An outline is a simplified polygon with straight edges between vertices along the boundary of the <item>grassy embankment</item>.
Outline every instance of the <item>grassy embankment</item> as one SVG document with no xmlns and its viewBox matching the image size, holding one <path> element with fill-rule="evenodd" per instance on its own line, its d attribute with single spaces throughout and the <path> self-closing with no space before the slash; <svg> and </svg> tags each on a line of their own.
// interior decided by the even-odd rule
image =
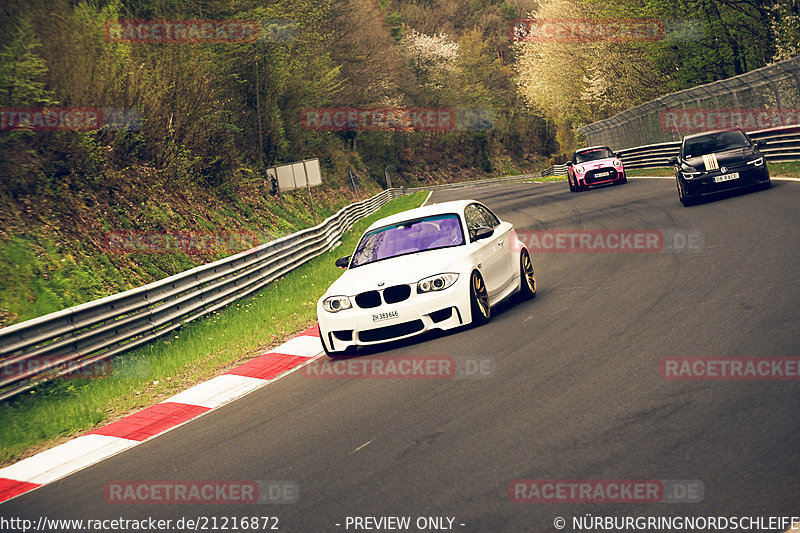
<svg viewBox="0 0 800 533">
<path fill-rule="evenodd" d="M 162 400 L 194 384 L 218 375 L 277 344 L 315 323 L 316 301 L 325 288 L 342 272 L 332 264 L 336 257 L 350 253 L 361 233 L 374 219 L 418 206 L 428 193 L 417 193 L 393 200 L 378 212 L 360 221 L 344 236 L 342 246 L 316 258 L 269 285 L 254 296 L 244 299 L 210 316 L 185 326 L 164 339 L 115 358 L 110 376 L 97 379 L 60 379 L 52 381 L 0 405 L 0 464 L 7 464 Z"/>
<path fill-rule="evenodd" d="M 284 193 L 279 199 L 269 194 L 263 182 L 254 181 L 231 191 L 172 183 L 157 176 L 139 175 L 109 183 L 104 187 L 88 184 L 82 189 L 50 190 L 0 202 L 0 328 L 149 283 L 314 225 L 308 193 L 304 190 Z M 202 245 L 191 251 L 177 247 L 156 246 L 145 252 L 111 246 L 110 239 L 124 232 L 144 237 L 174 232 L 180 235 L 206 237 L 210 246 Z M 366 180 L 358 196 L 343 187 L 327 186 L 313 190 L 317 222 L 322 221 L 345 205 L 379 192 L 380 188 L 373 180 Z"/>
</svg>

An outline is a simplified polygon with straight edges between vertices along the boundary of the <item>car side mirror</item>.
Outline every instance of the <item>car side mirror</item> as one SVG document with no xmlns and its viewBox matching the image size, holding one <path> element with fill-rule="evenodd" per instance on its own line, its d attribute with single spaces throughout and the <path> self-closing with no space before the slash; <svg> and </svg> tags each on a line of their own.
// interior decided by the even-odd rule
<svg viewBox="0 0 800 533">
<path fill-rule="evenodd" d="M 568 161 L 564 164 L 569 167 L 573 166 L 573 163 L 570 161 Z"/>
<path fill-rule="evenodd" d="M 346 269 L 349 263 L 351 255 L 338 258 L 335 262 L 335 266 L 336 266 L 341 269 Z"/>
<path fill-rule="evenodd" d="M 480 227 L 472 231 L 473 235 L 473 240 L 476 241 L 488 238 L 493 235 L 494 229 L 487 227 Z"/>
<path fill-rule="evenodd" d="M 768 144 L 767 141 L 763 140 L 757 140 L 752 142 L 755 148 L 759 148 L 767 145 Z"/>
<path fill-rule="evenodd" d="M 668 163 L 671 165 L 676 166 L 678 165 L 678 158 L 674 156 L 668 159 Z"/>
</svg>

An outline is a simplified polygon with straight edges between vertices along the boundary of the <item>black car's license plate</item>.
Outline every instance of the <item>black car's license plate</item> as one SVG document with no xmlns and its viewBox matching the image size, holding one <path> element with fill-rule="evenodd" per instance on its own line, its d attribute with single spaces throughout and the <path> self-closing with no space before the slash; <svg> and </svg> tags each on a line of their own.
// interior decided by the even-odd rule
<svg viewBox="0 0 800 533">
<path fill-rule="evenodd" d="M 718 176 L 715 177 L 714 180 L 715 183 L 718 183 L 726 181 L 734 180 L 739 178 L 739 174 L 738 172 L 734 172 L 734 173 L 725 174 Z"/>
</svg>

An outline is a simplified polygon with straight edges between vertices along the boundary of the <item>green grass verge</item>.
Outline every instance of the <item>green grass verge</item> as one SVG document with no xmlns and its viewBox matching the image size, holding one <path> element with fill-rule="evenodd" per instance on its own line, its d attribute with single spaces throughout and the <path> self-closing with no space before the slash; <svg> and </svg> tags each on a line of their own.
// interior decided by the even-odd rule
<svg viewBox="0 0 800 533">
<path fill-rule="evenodd" d="M 782 163 L 768 163 L 769 172 L 772 177 L 785 177 L 800 178 L 800 162 L 784 162 Z"/>
<path fill-rule="evenodd" d="M 627 170 L 626 173 L 628 177 L 674 177 L 674 171 L 672 167 L 658 167 L 660 168 L 637 169 Z"/>
<path fill-rule="evenodd" d="M 316 319 L 316 301 L 322 293 L 342 272 L 334 266 L 335 258 L 351 253 L 361 235 L 368 225 L 379 218 L 421 205 L 428 193 L 420 192 L 392 200 L 376 213 L 361 220 L 343 237 L 341 246 L 312 260 L 270 284 L 253 296 L 243 299 L 212 315 L 186 325 L 169 336 L 115 358 L 111 365 L 112 371 L 107 377 L 94 379 L 57 379 L 0 404 L 0 464 L 6 464 L 121 417 L 131 412 L 156 403 L 192 385 L 224 372 L 313 324 Z"/>
</svg>

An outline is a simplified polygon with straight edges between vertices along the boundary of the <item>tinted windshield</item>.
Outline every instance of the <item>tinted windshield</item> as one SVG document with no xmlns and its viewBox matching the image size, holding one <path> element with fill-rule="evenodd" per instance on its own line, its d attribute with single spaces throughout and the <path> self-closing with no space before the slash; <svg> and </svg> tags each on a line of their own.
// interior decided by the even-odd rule
<svg viewBox="0 0 800 533">
<path fill-rule="evenodd" d="M 464 243 L 463 233 L 459 216 L 455 214 L 444 214 L 418 219 L 379 228 L 369 232 L 363 236 L 354 253 L 351 264 L 351 268 L 396 256 L 417 252 L 460 245 Z"/>
<path fill-rule="evenodd" d="M 575 163 L 584 163 L 586 162 L 614 157 L 613 152 L 609 149 L 604 147 L 602 148 L 593 149 L 576 153 L 575 158 Z"/>
<path fill-rule="evenodd" d="M 740 131 L 728 131 L 704 135 L 686 140 L 684 144 L 684 158 L 696 157 L 724 151 L 749 147 L 750 145 L 745 135 Z"/>
</svg>

